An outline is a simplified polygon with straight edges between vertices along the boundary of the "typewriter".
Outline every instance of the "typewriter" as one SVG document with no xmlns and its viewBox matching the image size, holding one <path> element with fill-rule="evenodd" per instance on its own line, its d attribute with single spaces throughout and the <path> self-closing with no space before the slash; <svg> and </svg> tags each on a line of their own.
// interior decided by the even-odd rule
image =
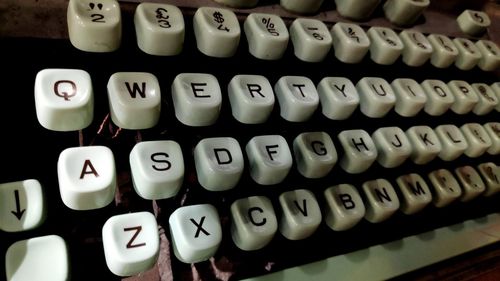
<svg viewBox="0 0 500 281">
<path fill-rule="evenodd" d="M 500 233 L 499 199 L 500 183 L 500 71 L 500 5 L 495 1 L 366 0 L 232 0 L 162 1 L 71 0 L 23 1 L 5 0 L 0 3 L 0 34 L 2 121 L 0 191 L 0 279 L 15 280 L 367 280 L 448 278 L 463 271 L 473 272 L 475 264 L 470 257 L 498 252 Z M 464 260 L 466 265 L 445 272 L 440 269 L 457 265 Z"/>
</svg>

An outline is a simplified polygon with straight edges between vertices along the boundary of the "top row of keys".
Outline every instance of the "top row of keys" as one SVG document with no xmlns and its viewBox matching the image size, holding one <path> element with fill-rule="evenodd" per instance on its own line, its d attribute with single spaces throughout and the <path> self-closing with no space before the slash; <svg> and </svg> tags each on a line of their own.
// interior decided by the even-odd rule
<svg viewBox="0 0 500 281">
<path fill-rule="evenodd" d="M 451 39 L 445 35 L 431 34 L 427 36 L 415 30 L 407 29 L 398 34 L 393 29 L 382 27 L 372 27 L 366 32 L 358 24 L 337 22 L 330 30 L 321 20 L 305 18 L 296 18 L 288 29 L 283 19 L 277 15 L 264 13 L 250 13 L 244 21 L 243 26 L 250 52 L 255 57 L 266 60 L 277 60 L 283 56 L 290 40 L 293 45 L 295 55 L 303 61 L 316 62 L 323 60 L 333 47 L 336 57 L 341 61 L 347 63 L 356 63 L 361 61 L 369 50 L 374 62 L 384 65 L 393 64 L 401 55 L 403 62 L 411 66 L 421 66 L 428 60 L 436 67 L 445 68 L 453 63 L 462 70 L 468 70 L 477 65 L 483 70 L 487 71 L 496 69 L 500 63 L 500 50 L 494 42 L 487 40 L 479 40 L 475 43 L 465 38 Z M 115 0 L 97 6 L 91 2 L 85 5 L 86 0 L 71 0 L 68 9 L 68 29 L 71 42 L 78 49 L 93 52 L 108 52 L 116 50 L 119 46 L 121 38 L 121 21 L 119 7 Z M 134 17 L 136 35 L 139 48 L 146 53 L 160 56 L 177 55 L 183 50 L 185 27 L 182 11 L 174 5 L 150 3 L 142 3 L 137 6 Z M 242 31 L 236 14 L 228 9 L 209 7 L 199 7 L 193 18 L 193 27 L 198 49 L 205 55 L 215 57 L 232 57 L 238 48 Z"/>
<path fill-rule="evenodd" d="M 420 18 L 424 11 L 430 4 L 430 0 L 388 0 L 383 3 L 382 9 L 385 16 L 392 24 L 399 26 L 408 26 L 413 24 Z M 368 19 L 374 12 L 378 6 L 383 1 L 379 0 L 335 0 L 336 11 L 343 17 L 351 20 L 360 21 Z M 481 35 L 491 23 L 488 15 L 481 11 L 467 9 L 463 11 L 457 18 L 457 23 L 460 29 L 465 33 L 469 35 Z M 310 14 L 317 13 L 323 4 L 324 0 L 280 0 L 280 5 L 286 10 L 294 13 L 305 14 Z M 241 8 L 249 8 L 254 7 L 258 4 L 259 0 L 212 0 L 230 7 Z"/>
</svg>

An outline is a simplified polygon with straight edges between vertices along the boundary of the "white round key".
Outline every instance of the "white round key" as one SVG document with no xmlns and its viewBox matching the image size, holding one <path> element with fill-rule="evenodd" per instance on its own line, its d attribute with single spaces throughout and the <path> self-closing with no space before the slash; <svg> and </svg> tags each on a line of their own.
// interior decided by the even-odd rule
<svg viewBox="0 0 500 281">
<path fill-rule="evenodd" d="M 459 80 L 453 80 L 447 83 L 451 91 L 455 98 L 455 100 L 451 106 L 451 110 L 457 114 L 465 114 L 470 112 L 475 106 L 478 102 L 478 97 L 476 91 L 472 88 L 470 84 L 465 81 Z"/>
<path fill-rule="evenodd" d="M 41 236 L 18 241 L 9 246 L 5 255 L 5 268 L 7 280 L 26 280 L 49 281 L 62 281 L 69 280 L 70 276 L 69 271 L 70 270 L 68 248 L 65 241 L 60 236 L 54 235 L 49 235 L 45 236 Z"/>
<path fill-rule="evenodd" d="M 373 61 L 379 64 L 384 65 L 389 65 L 394 63 L 399 57 L 403 50 L 403 43 L 399 37 L 392 29 L 383 27 L 374 27 L 376 26 L 370 28 L 367 32 L 368 38 L 369 36 L 371 42 L 370 49 L 370 56 Z"/>
<path fill-rule="evenodd" d="M 241 147 L 236 139 L 227 137 L 219 137 L 217 138 L 210 138 L 202 139 L 196 146 L 194 150 L 194 158 L 197 177 L 201 186 L 210 191 L 221 191 L 230 189 L 235 187 L 239 181 L 243 172 L 244 166 L 244 161 Z"/>
<path fill-rule="evenodd" d="M 478 63 L 482 56 L 481 52 L 479 50 L 473 42 L 468 39 L 464 38 L 454 38 L 453 41 L 457 47 L 459 53 L 455 62 L 455 66 L 460 69 L 465 70 L 469 70 L 475 67 Z"/>
<path fill-rule="evenodd" d="M 381 127 L 372 133 L 371 137 L 377 149 L 378 153 L 377 160 L 380 165 L 386 168 L 393 168 L 398 166 L 402 164 L 411 154 L 412 148 L 410 143 L 407 137 L 404 132 L 400 128 L 396 127 Z"/>
<path fill-rule="evenodd" d="M 114 0 L 101 0 L 98 2 L 91 0 L 70 0 L 67 7 L 67 22 L 69 38 L 72 45 L 79 50 L 90 52 L 111 52 L 115 51 L 120 47 L 122 34 L 122 22 L 120 6 L 118 1 Z"/>
<path fill-rule="evenodd" d="M 239 45 L 241 30 L 237 17 L 231 10 L 212 7 L 200 7 L 196 12 L 193 19 L 193 24 L 194 32 L 198 49 L 204 54 L 208 56 L 221 58 L 222 57 L 230 57 L 234 55 Z"/>
<path fill-rule="evenodd" d="M 217 78 L 211 74 L 195 73 L 182 73 L 177 75 L 172 84 L 172 97 L 176 118 L 182 123 L 189 126 L 208 126 L 214 124 L 217 120 L 219 115 L 222 102 L 222 96 L 220 87 Z"/>
<path fill-rule="evenodd" d="M 422 81 L 421 85 L 424 91 L 427 96 L 427 100 L 424 109 L 424 111 L 430 115 L 434 116 L 438 116 L 444 114 L 453 104 L 455 100 L 454 96 L 449 88 L 443 81 L 432 79 L 427 79 Z"/>
<path fill-rule="evenodd" d="M 476 43 L 477 48 L 478 48 L 482 55 L 481 59 L 480 59 L 478 64 L 479 68 L 485 71 L 494 71 L 500 67 L 500 50 L 494 41 L 487 40 L 478 40 Z"/>
<path fill-rule="evenodd" d="M 222 231 L 219 216 L 217 210 L 213 205 L 207 204 L 184 206 L 177 209 L 170 215 L 169 222 L 170 234 L 171 234 L 174 253 L 177 259 L 185 263 L 195 263 L 207 260 L 215 254 L 222 240 Z"/>
<path fill-rule="evenodd" d="M 144 272 L 153 267 L 158 257 L 160 246 L 158 228 L 154 215 L 148 212 L 137 212 L 111 216 L 105 223 L 102 229 L 102 235 L 104 252 L 107 265 L 111 272 L 118 276 L 126 277 Z"/>
<path fill-rule="evenodd" d="M 137 143 L 132 149 L 130 153 L 129 158 L 134 189 L 138 195 L 145 199 L 154 200 L 169 198 L 175 196 L 178 192 L 182 184 L 184 177 L 184 161 L 181 148 L 177 142 L 166 140 L 159 140 L 157 141 L 145 141 Z"/>
<path fill-rule="evenodd" d="M 302 122 L 307 120 L 312 116 L 319 104 L 319 97 L 315 86 L 309 78 L 301 76 L 284 76 L 279 79 L 275 85 L 274 90 L 280 106 L 280 115 L 286 120 L 293 122 Z"/>
<path fill-rule="evenodd" d="M 74 210 L 85 210 L 98 209 L 106 206 L 113 201 L 116 188 L 116 176 L 114 156 L 110 148 L 103 146 L 84 146 L 82 147 L 71 147 L 64 150 L 60 153 L 57 164 L 57 170 L 60 194 L 63 202 L 66 206 Z"/>
<path fill-rule="evenodd" d="M 361 20 L 369 18 L 372 14 L 378 5 L 382 0 L 335 0 L 336 8 L 340 15 L 347 18 L 355 20 Z"/>
<path fill-rule="evenodd" d="M 362 199 L 357 189 L 353 185 L 347 184 L 341 184 L 336 186 L 328 187 L 323 193 L 326 201 L 325 212 L 326 212 L 325 219 L 326 222 L 329 227 L 336 231 L 342 231 L 350 229 L 358 223 L 365 215 L 366 210 Z"/>
<path fill-rule="evenodd" d="M 156 3 L 151 3 L 143 2 L 138 5 L 134 14 L 134 22 L 138 47 L 147 54 L 162 56 L 170 56 L 179 54 L 182 50 L 184 42 L 185 32 L 185 25 L 183 16 L 181 10 L 177 7 L 172 5 Z"/>
<path fill-rule="evenodd" d="M 322 220 L 321 210 L 317 201 L 314 195 L 311 191 L 304 189 L 299 189 L 290 191 L 282 193 L 279 197 L 279 202 L 282 210 L 282 214 L 279 226 L 279 229 L 283 236 L 290 240 L 302 240 L 312 235 L 316 231 Z"/>
<path fill-rule="evenodd" d="M 485 129 L 481 124 L 477 123 L 466 123 L 460 127 L 461 130 L 468 144 L 469 144 L 467 148 L 464 152 L 468 157 L 475 158 L 480 156 L 484 154 L 492 145 L 492 141 L 489 135 Z"/>
<path fill-rule="evenodd" d="M 309 62 L 317 62 L 321 61 L 325 58 L 332 47 L 332 38 L 328 29 L 324 23 L 316 19 L 298 18 L 293 21 L 290 27 L 289 34 L 290 32 L 290 40 L 292 41 L 295 55 L 301 60 Z"/>
<path fill-rule="evenodd" d="M 286 139 L 279 135 L 266 135 L 262 136 L 255 136 L 248 142 L 245 148 L 249 163 L 250 169 L 250 175 L 253 180 L 259 184 L 264 185 L 272 185 L 280 183 L 285 179 L 289 172 L 293 163 L 292 155 Z"/>
<path fill-rule="evenodd" d="M 473 112 L 478 115 L 485 115 L 491 112 L 497 105 L 499 101 L 496 95 L 489 85 L 482 83 L 473 83 L 471 85 L 478 95 L 479 100 L 473 109 Z"/>
<path fill-rule="evenodd" d="M 138 72 L 117 72 L 112 75 L 108 81 L 107 88 L 111 119 L 115 125 L 125 129 L 147 129 L 156 125 L 160 117 L 161 105 L 161 93 L 159 83 L 156 77 L 152 73 Z"/>
<path fill-rule="evenodd" d="M 44 221 L 46 213 L 46 209 L 42 187 L 39 181 L 35 179 L 29 179 L 20 181 L 10 182 L 0 184 L 0 230 L 8 232 L 16 232 L 30 230 L 36 228 Z"/>
<path fill-rule="evenodd" d="M 338 22 L 333 25 L 330 31 L 332 36 L 335 55 L 337 59 L 345 63 L 359 63 L 364 58 L 370 47 L 370 40 L 363 29 L 359 25 L 352 23 L 348 23 Z"/>
<path fill-rule="evenodd" d="M 438 68 L 445 68 L 449 66 L 454 63 L 459 53 L 458 49 L 450 38 L 444 35 L 438 34 L 428 34 L 428 39 L 433 48 L 433 52 L 431 56 L 431 64 Z"/>
<path fill-rule="evenodd" d="M 391 83 L 396 99 L 394 110 L 401 116 L 410 117 L 417 115 L 425 105 L 427 97 L 419 83 L 412 79 L 404 78 L 397 78 Z"/>
<path fill-rule="evenodd" d="M 468 144 L 465 138 L 459 128 L 454 125 L 439 125 L 434 129 L 437 136 L 442 145 L 442 149 L 438 156 L 443 160 L 448 161 L 452 161 L 456 159 L 463 154 L 463 152 L 468 148 Z"/>
<path fill-rule="evenodd" d="M 246 124 L 257 124 L 264 123 L 269 117 L 274 107 L 275 99 L 273 88 L 266 77 L 259 75 L 236 75 L 231 80 L 228 86 L 228 95 L 231 106 L 232 114 L 237 121 Z"/>
<path fill-rule="evenodd" d="M 274 14 L 256 13 L 250 13 L 244 21 L 244 30 L 248 43 L 250 53 L 257 58 L 267 60 L 276 60 L 282 58 L 286 50 L 289 39 L 289 32 L 282 18 Z"/>
<path fill-rule="evenodd" d="M 481 11 L 466 9 L 457 17 L 457 22 L 461 30 L 466 34 L 475 36 L 484 33 L 487 27 L 489 27 L 491 23 L 489 16 L 485 12 Z"/>
<path fill-rule="evenodd" d="M 411 0 L 389 0 L 384 3 L 383 8 L 385 16 L 390 22 L 396 25 L 401 26 L 410 25 L 416 22 L 422 13 L 430 4 L 430 0 L 417 0 L 419 1 Z"/>
<path fill-rule="evenodd" d="M 349 79 L 342 77 L 324 77 L 317 86 L 317 89 L 320 100 L 323 115 L 332 120 L 344 120 L 350 117 L 352 113 L 356 110 L 359 104 L 359 96 L 356 88 Z"/>
<path fill-rule="evenodd" d="M 393 107 L 396 101 L 396 98 L 393 90 L 389 83 L 385 80 L 381 78 L 375 77 L 365 77 L 360 79 L 356 85 L 360 98 L 360 109 L 362 113 L 369 117 L 376 118 L 380 118 L 386 115 Z"/>
<path fill-rule="evenodd" d="M 377 158 L 378 152 L 372 139 L 368 133 L 365 130 L 357 129 L 355 130 L 346 130 L 339 133 L 338 138 L 345 153 L 341 159 L 340 164 L 345 171 L 351 174 L 356 174 L 361 173 L 367 170 Z"/>
<path fill-rule="evenodd" d="M 35 103 L 37 118 L 39 122 L 44 128 L 55 131 L 74 131 L 83 129 L 87 127 L 91 124 L 94 113 L 94 97 L 91 78 L 87 71 L 76 69 L 45 69 L 38 72 L 35 81 Z"/>
<path fill-rule="evenodd" d="M 433 48 L 426 36 L 419 32 L 415 30 L 406 29 L 400 32 L 399 36 L 404 46 L 402 53 L 402 59 L 404 63 L 410 66 L 420 66 L 427 62 L 433 52 Z"/>
</svg>

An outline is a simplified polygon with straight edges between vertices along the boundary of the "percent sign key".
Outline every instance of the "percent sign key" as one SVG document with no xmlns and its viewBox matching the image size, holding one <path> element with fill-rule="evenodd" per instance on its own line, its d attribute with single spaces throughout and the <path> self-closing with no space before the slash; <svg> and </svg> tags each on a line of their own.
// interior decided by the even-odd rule
<svg viewBox="0 0 500 281">
<path fill-rule="evenodd" d="M 262 22 L 265 26 L 265 27 L 270 34 L 274 36 L 278 36 L 280 35 L 278 31 L 275 28 L 275 26 L 273 22 L 272 22 L 270 17 L 266 17 L 268 18 L 262 18 Z"/>
</svg>

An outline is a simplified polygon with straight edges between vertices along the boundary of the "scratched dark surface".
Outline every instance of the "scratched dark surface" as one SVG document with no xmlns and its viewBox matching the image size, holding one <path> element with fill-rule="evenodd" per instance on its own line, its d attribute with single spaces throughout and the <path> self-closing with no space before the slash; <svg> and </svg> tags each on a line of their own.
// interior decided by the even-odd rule
<svg viewBox="0 0 500 281">
<path fill-rule="evenodd" d="M 131 14 L 123 14 L 124 36 L 121 48 L 115 52 L 107 54 L 84 53 L 74 48 L 67 39 L 39 39 L 3 36 L 0 40 L 0 59 L 2 70 L 0 81 L 2 98 L 0 116 L 1 127 L 0 152 L 2 167 L 0 183 L 33 178 L 39 179 L 44 188 L 47 210 L 47 220 L 35 230 L 18 233 L 0 233 L 0 264 L 4 265 L 4 254 L 8 246 L 15 241 L 48 234 L 57 234 L 64 238 L 69 248 L 72 280 L 120 280 L 106 268 L 101 237 L 102 224 L 112 215 L 143 210 L 154 213 L 160 226 L 161 252 L 156 266 L 147 272 L 125 280 L 235 280 L 321 259 L 393 240 L 499 211 L 498 197 L 483 198 L 438 209 L 430 206 L 418 214 L 407 216 L 399 212 L 386 222 L 374 225 L 364 221 L 347 232 L 334 232 L 323 223 L 311 238 L 300 241 L 289 241 L 277 233 L 271 244 L 259 251 L 245 252 L 237 249 L 230 237 L 229 205 L 236 199 L 253 195 L 264 195 L 270 198 L 279 215 L 278 197 L 283 191 L 301 188 L 312 190 L 323 206 L 322 192 L 326 187 L 341 183 L 350 183 L 358 187 L 365 181 L 381 177 L 388 179 L 394 184 L 397 176 L 413 172 L 423 175 L 438 168 L 452 169 L 464 165 L 475 165 L 490 161 L 499 165 L 498 157 L 488 155 L 474 159 L 463 156 L 451 163 L 436 159 L 424 167 L 407 161 L 396 169 L 384 169 L 376 163 L 365 173 L 355 176 L 345 173 L 338 164 L 329 175 L 319 180 L 309 180 L 298 175 L 295 164 L 285 182 L 272 187 L 259 186 L 250 179 L 247 166 L 240 184 L 232 190 L 216 193 L 204 190 L 197 182 L 192 152 L 197 142 L 204 138 L 230 136 L 237 138 L 242 148 L 253 135 L 280 134 L 291 144 L 298 134 L 307 131 L 325 131 L 331 135 L 340 155 L 342 151 L 335 136 L 345 129 L 365 129 L 370 133 L 379 127 L 398 126 L 405 129 L 415 125 L 427 125 L 454 124 L 459 126 L 467 122 L 485 123 L 499 120 L 498 111 L 481 117 L 472 113 L 462 116 L 450 112 L 438 117 L 432 117 L 424 113 L 412 118 L 403 118 L 393 112 L 381 119 L 367 118 L 358 110 L 346 121 L 332 121 L 322 116 L 320 108 L 308 123 L 291 123 L 281 119 L 277 105 L 269 121 L 262 125 L 242 125 L 231 116 L 226 89 L 231 78 L 237 74 L 258 74 L 266 76 L 272 85 L 281 77 L 287 75 L 300 75 L 309 77 L 316 83 L 326 76 L 345 76 L 355 83 L 364 76 L 384 77 L 389 82 L 396 78 L 412 78 L 418 81 L 433 79 L 491 83 L 498 81 L 498 72 L 483 72 L 477 69 L 465 72 L 452 67 L 441 71 L 429 65 L 419 68 L 406 67 L 400 60 L 392 66 L 375 65 L 368 57 L 360 64 L 348 65 L 340 63 L 331 53 L 322 63 L 304 63 L 295 58 L 290 47 L 283 59 L 276 61 L 260 61 L 250 56 L 243 36 L 236 56 L 230 59 L 215 59 L 204 56 L 196 49 L 189 17 L 186 18 L 186 44 L 181 55 L 173 57 L 155 57 L 144 54 L 137 47 L 133 30 Z M 116 160 L 118 186 L 115 200 L 103 209 L 87 211 L 73 211 L 63 205 L 59 195 L 56 165 L 59 154 L 63 149 L 81 145 L 105 145 L 111 148 Z M 76 68 L 88 71 L 92 78 L 95 100 L 94 120 L 89 127 L 79 132 L 55 132 L 44 129 L 36 119 L 33 87 L 37 72 L 46 68 Z M 128 159 L 132 147 L 140 140 L 175 140 L 181 145 L 186 165 L 185 181 L 178 195 L 171 199 L 152 201 L 141 199 L 133 190 Z M 110 122 L 106 87 L 107 81 L 114 72 L 141 71 L 153 73 L 159 80 L 162 93 L 162 109 L 159 124 L 152 129 L 136 131 L 120 129 Z M 193 265 L 184 264 L 176 260 L 171 251 L 168 217 L 178 206 L 209 203 L 218 208 L 223 230 L 223 241 L 216 255 L 208 261 Z M 223 103 L 221 115 L 215 125 L 204 128 L 192 128 L 182 125 L 174 116 L 170 88 L 176 74 L 189 72 L 210 73 L 217 77 L 223 93 Z M 0 266 L 0 279 L 5 276 L 4 267 Z"/>
</svg>

